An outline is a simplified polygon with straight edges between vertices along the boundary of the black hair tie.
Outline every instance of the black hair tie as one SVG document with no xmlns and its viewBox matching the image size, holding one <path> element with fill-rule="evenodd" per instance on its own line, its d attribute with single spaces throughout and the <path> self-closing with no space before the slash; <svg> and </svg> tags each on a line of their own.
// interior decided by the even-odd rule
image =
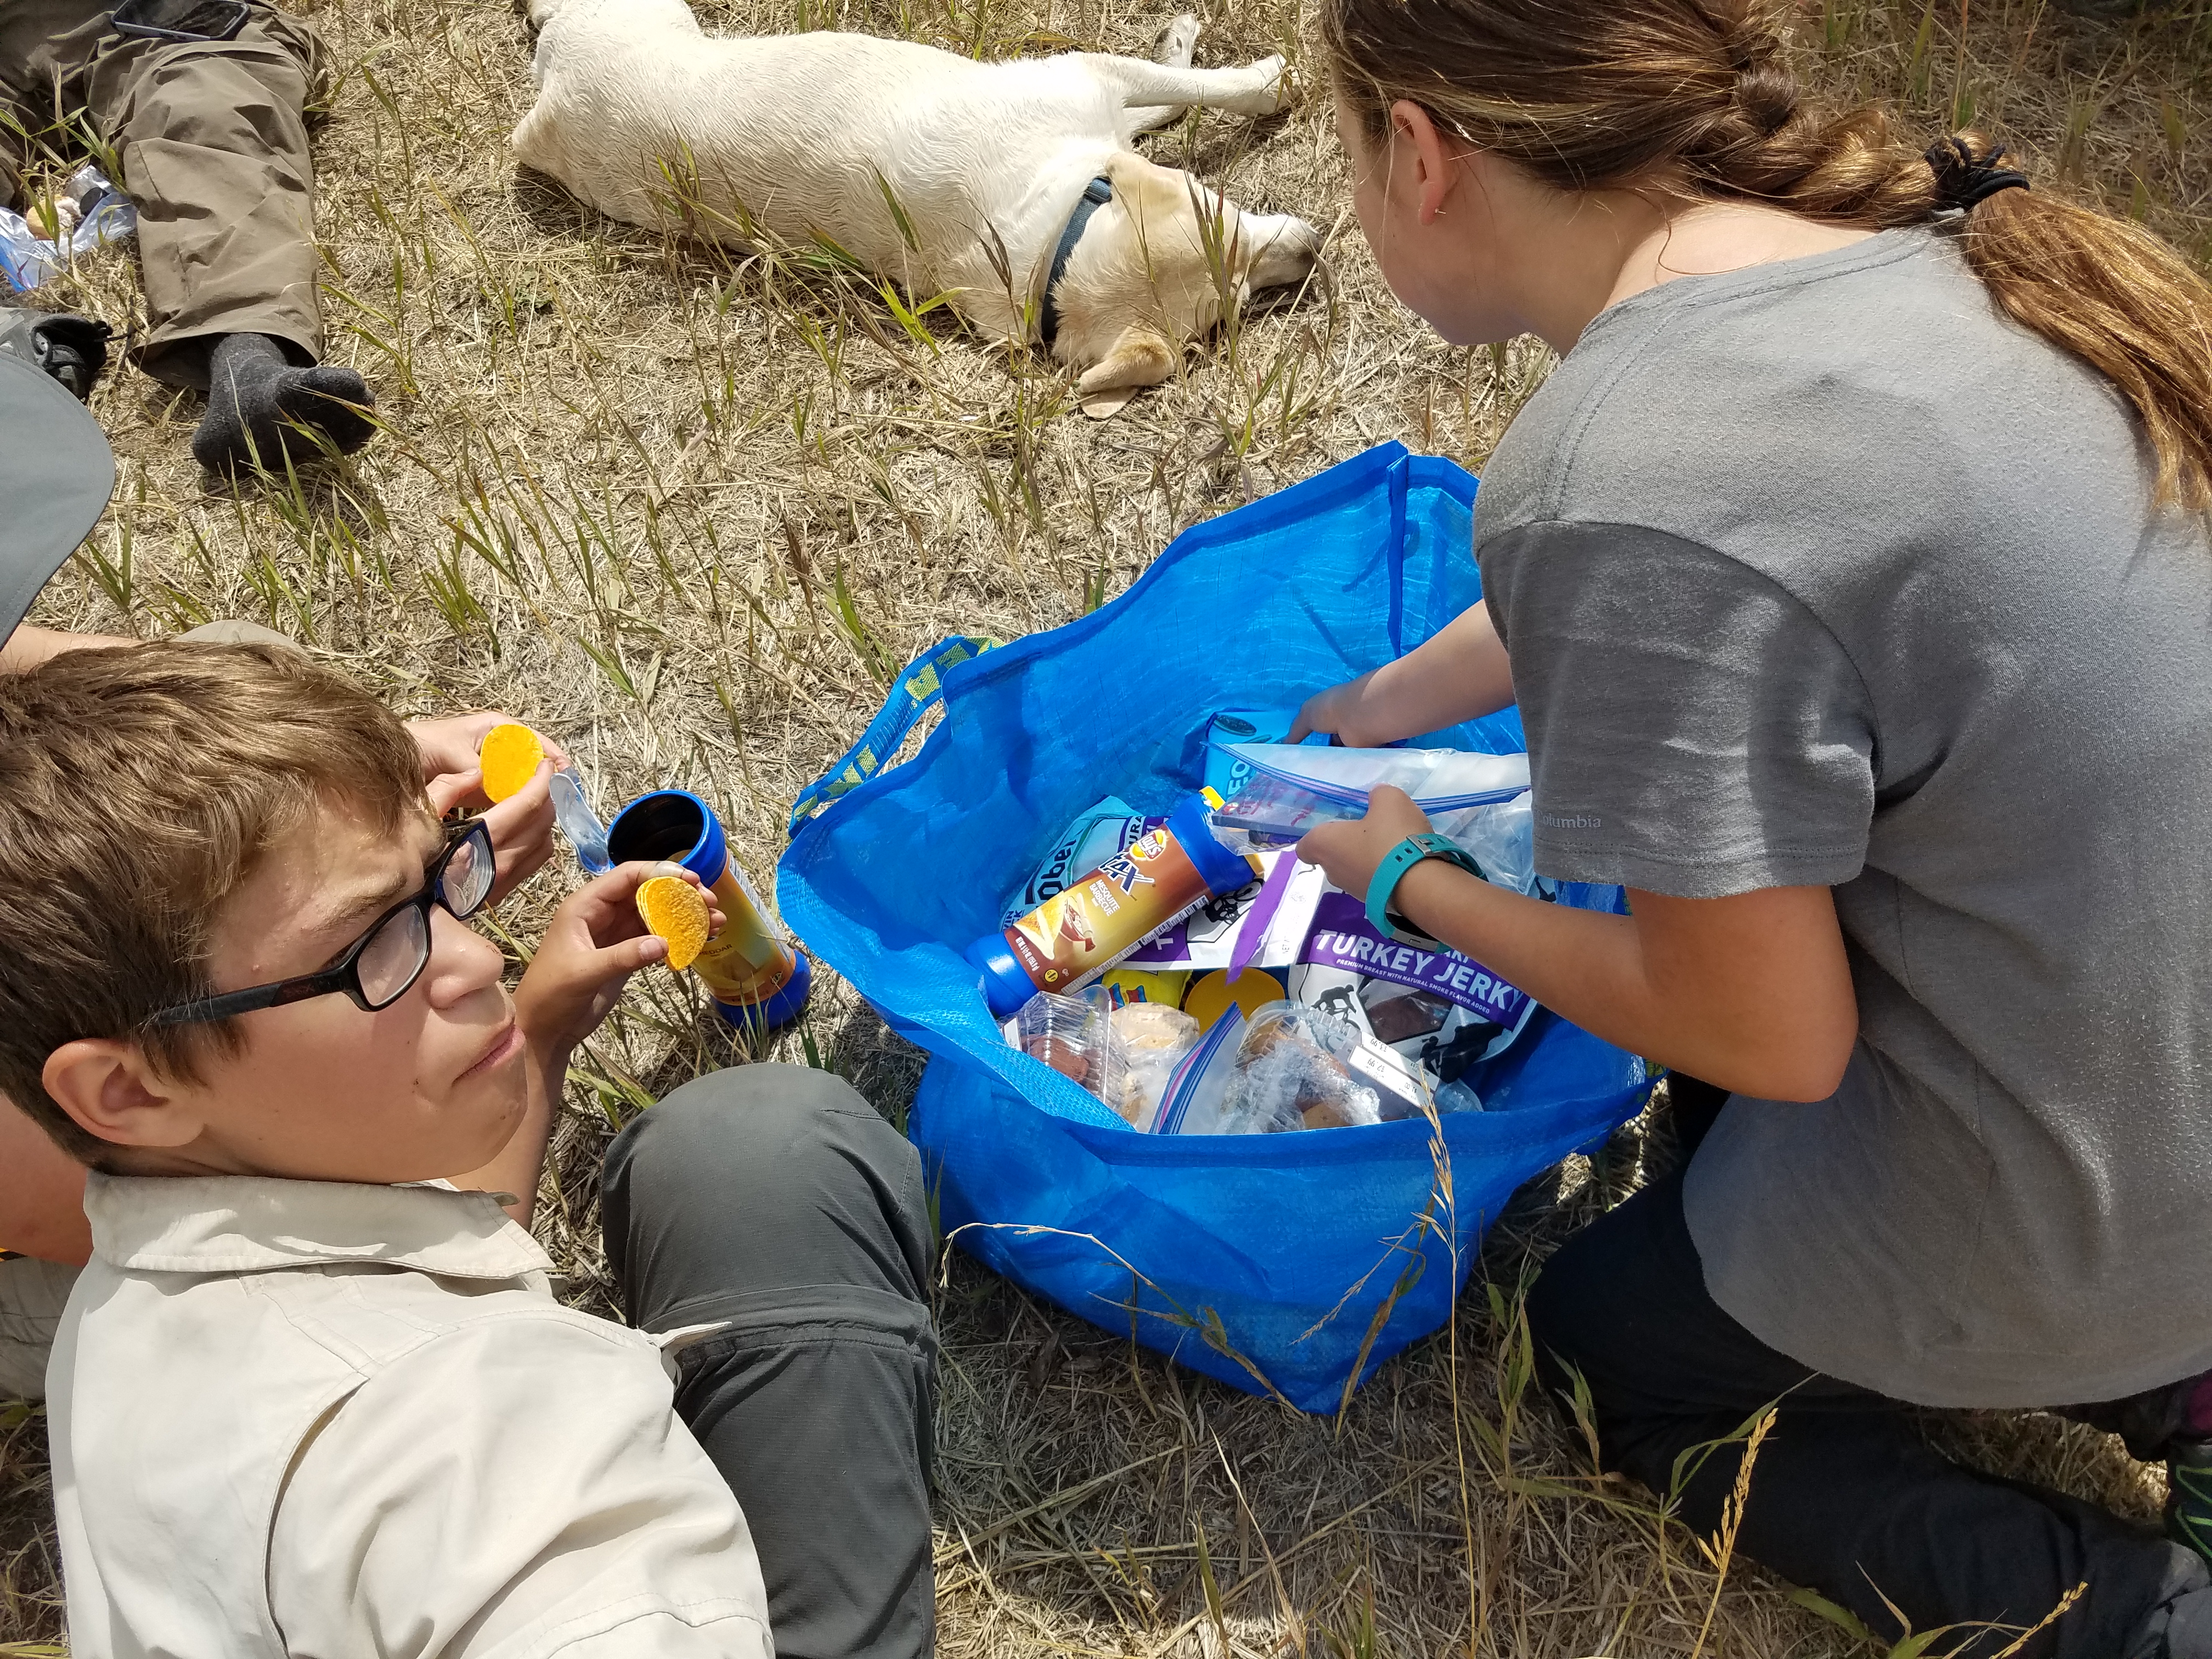
<svg viewBox="0 0 2212 1659">
<path fill-rule="evenodd" d="M 2031 184 L 2025 173 L 1996 165 L 2008 152 L 2002 144 L 1991 150 L 1986 157 L 1978 159 L 1962 137 L 1950 137 L 1929 147 L 1923 155 L 1935 174 L 1936 209 L 1967 210 L 1994 194 L 2013 188 L 2028 189 Z"/>
</svg>

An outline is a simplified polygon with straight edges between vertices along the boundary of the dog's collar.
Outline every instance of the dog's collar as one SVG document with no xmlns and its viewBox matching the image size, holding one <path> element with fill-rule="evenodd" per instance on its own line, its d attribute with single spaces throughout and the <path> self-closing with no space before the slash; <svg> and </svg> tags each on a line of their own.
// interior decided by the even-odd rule
<svg viewBox="0 0 2212 1659">
<path fill-rule="evenodd" d="M 1077 244 L 1096 210 L 1112 200 L 1111 180 L 1103 175 L 1092 179 L 1086 185 L 1065 226 L 1054 255 L 1042 294 L 1040 324 L 1042 343 L 1048 353 L 1054 345 L 1060 320 L 1054 295 Z"/>
</svg>

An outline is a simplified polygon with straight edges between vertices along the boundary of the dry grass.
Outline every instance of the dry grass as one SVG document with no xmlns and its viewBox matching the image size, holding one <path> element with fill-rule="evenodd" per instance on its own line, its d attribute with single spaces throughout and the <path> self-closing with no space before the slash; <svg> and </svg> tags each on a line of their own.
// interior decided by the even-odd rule
<svg viewBox="0 0 2212 1659">
<path fill-rule="evenodd" d="M 514 709 L 567 742 L 605 805 L 659 782 L 692 786 L 724 805 L 740 856 L 765 878 L 791 795 L 858 733 L 892 666 L 949 630 L 1018 634 L 1060 623 L 1121 589 L 1177 530 L 1389 437 L 1478 465 L 1546 365 L 1539 351 L 1451 352 L 1395 309 L 1346 216 L 1343 170 L 1318 99 L 1259 125 L 1209 115 L 1146 143 L 1224 182 L 1240 203 L 1333 226 L 1329 283 L 1248 324 L 1114 422 L 1074 417 L 1061 374 L 933 318 L 917 338 L 867 289 L 805 264 L 666 241 L 591 215 L 505 159 L 503 138 L 529 100 L 524 33 L 505 7 L 453 0 L 356 0 L 318 12 L 343 69 L 319 143 L 331 355 L 370 376 L 390 431 L 352 465 L 237 494 L 200 476 L 183 445 L 197 410 L 127 371 L 109 377 L 94 405 L 122 458 L 117 503 L 35 620 L 151 635 L 224 615 L 271 622 L 417 712 L 488 703 Z M 1587 1655 L 1838 1656 L 1866 1649 L 1740 1566 L 1717 1576 L 1697 1541 L 1659 1525 L 1641 1494 L 1582 1476 L 1574 1445 L 1528 1392 L 1510 1293 L 1559 1236 L 1630 1189 L 1666 1132 L 1641 1124 L 1528 1191 L 1494 1236 L 1454 1328 L 1388 1366 L 1340 1421 L 1304 1419 L 1176 1370 L 1029 1298 L 956 1255 L 939 1309 L 945 1342 L 939 1597 L 946 1653 L 1443 1654 Z M 1815 72 L 1838 91 L 1890 98 L 1931 135 L 1952 110 L 1999 129 L 2054 174 L 2212 258 L 2211 3 L 2090 24 L 2027 0 L 1804 0 Z M 601 1285 L 591 1174 L 610 1121 L 732 1051 L 683 982 L 649 974 L 579 1066 L 544 1227 L 587 1302 Z M 703 8 L 733 31 L 829 26 L 901 33 L 988 55 L 1092 45 L 1141 52 L 1167 13 L 1101 0 L 732 0 Z M 0 1644 L 58 1635 L 40 1418 L 0 1416 Z M 2149 1513 L 2156 1483 L 2101 1437 L 2046 1418 L 1960 1418 L 1935 1428 L 1984 1462 Z M 844 1069 L 884 1111 L 902 1114 L 919 1064 L 829 975 L 807 1028 L 778 1047 Z M 1297 0 L 1216 0 L 1201 61 L 1304 52 Z M 116 255 L 42 296 L 123 322 L 140 314 L 132 268 Z M 501 920 L 526 942 L 561 889 L 551 873 L 526 888 Z"/>
</svg>

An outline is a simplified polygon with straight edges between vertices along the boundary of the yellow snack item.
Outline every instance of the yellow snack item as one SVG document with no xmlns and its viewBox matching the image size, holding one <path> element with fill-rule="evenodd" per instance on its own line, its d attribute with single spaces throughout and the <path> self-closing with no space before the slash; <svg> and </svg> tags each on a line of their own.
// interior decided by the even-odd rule
<svg viewBox="0 0 2212 1659">
<path fill-rule="evenodd" d="M 1248 967 L 1232 985 L 1225 970 L 1211 971 L 1191 986 L 1183 1005 L 1184 1011 L 1198 1020 L 1202 1028 L 1210 1028 L 1233 1006 L 1241 1007 L 1248 1019 L 1268 1003 L 1284 1000 L 1288 995 L 1282 981 L 1271 972 Z"/>
<path fill-rule="evenodd" d="M 492 727 L 480 744 L 478 756 L 484 793 L 494 803 L 502 802 L 520 792 L 528 783 L 546 755 L 541 740 L 534 732 L 521 724 L 508 722 Z"/>
<path fill-rule="evenodd" d="M 639 914 L 650 932 L 666 941 L 670 951 L 665 964 L 672 970 L 682 970 L 692 963 L 708 940 L 710 918 L 705 898 L 698 888 L 677 876 L 654 876 L 638 888 L 635 899 Z"/>
<path fill-rule="evenodd" d="M 1194 974 L 1188 969 L 1151 970 L 1119 967 L 1108 970 L 1102 981 L 1110 988 L 1119 988 L 1127 1002 L 1163 1004 L 1170 1008 L 1179 1006 Z"/>
</svg>

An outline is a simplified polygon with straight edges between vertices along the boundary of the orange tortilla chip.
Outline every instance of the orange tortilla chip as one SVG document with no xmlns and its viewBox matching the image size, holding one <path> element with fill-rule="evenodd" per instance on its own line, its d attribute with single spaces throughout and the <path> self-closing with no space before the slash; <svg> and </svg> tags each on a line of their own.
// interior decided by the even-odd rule
<svg viewBox="0 0 2212 1659">
<path fill-rule="evenodd" d="M 708 940 L 710 918 L 708 906 L 699 889 L 678 877 L 658 876 L 647 880 L 638 888 L 635 900 L 640 915 L 650 932 L 666 941 L 670 949 L 666 964 L 673 971 L 689 967 Z"/>
<path fill-rule="evenodd" d="M 527 726 L 510 722 L 494 726 L 485 736 L 477 750 L 484 793 L 494 804 L 505 801 L 526 786 L 546 756 L 540 738 Z"/>
</svg>

